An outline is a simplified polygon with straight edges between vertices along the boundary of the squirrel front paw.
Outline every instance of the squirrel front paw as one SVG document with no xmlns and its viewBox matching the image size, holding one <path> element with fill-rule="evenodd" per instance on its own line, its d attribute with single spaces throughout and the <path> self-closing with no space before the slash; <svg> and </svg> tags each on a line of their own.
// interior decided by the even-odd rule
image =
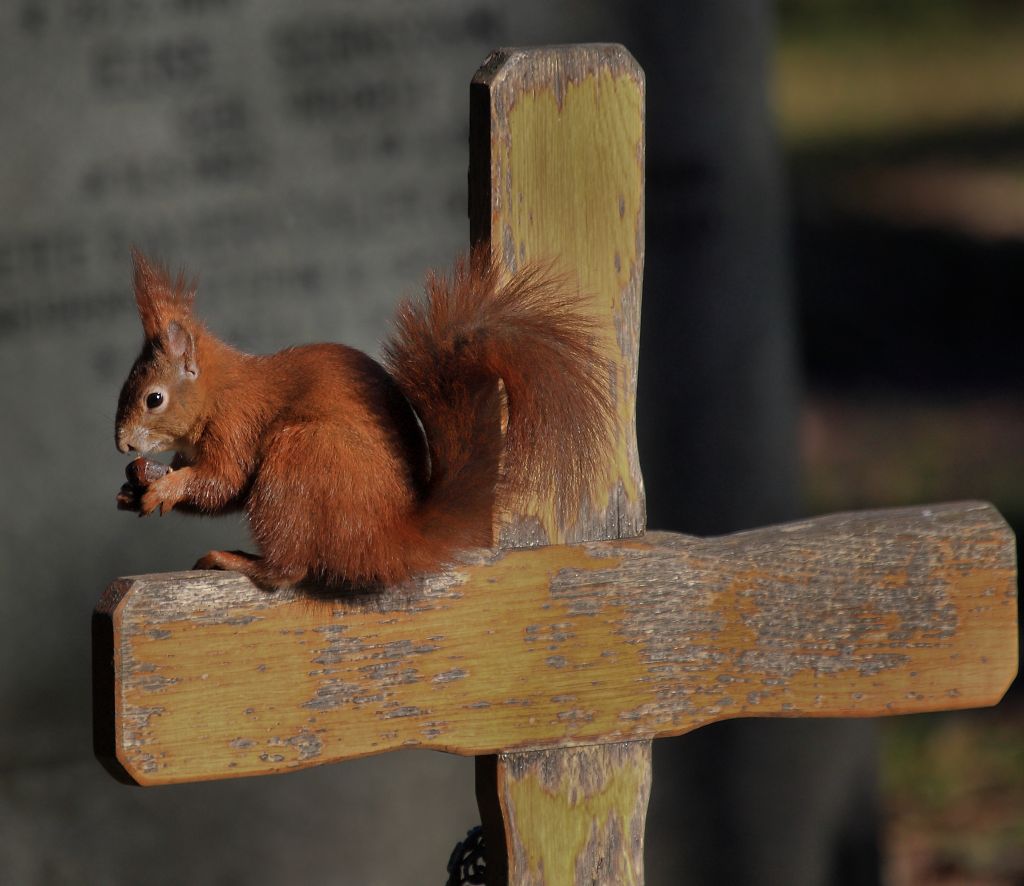
<svg viewBox="0 0 1024 886">
<path fill-rule="evenodd" d="M 140 456 L 126 466 L 126 481 L 118 492 L 116 499 L 118 509 L 140 512 L 142 504 L 142 497 L 151 484 L 171 470 L 168 466 Z"/>
<path fill-rule="evenodd" d="M 170 471 L 152 482 L 148 486 L 141 496 L 139 511 L 141 516 L 147 515 L 158 509 L 161 516 L 167 513 L 184 498 L 184 488 L 187 477 L 188 469 L 182 469 L 177 471 Z"/>
<path fill-rule="evenodd" d="M 120 510 L 139 511 L 141 506 L 141 492 L 138 488 L 127 482 L 123 484 L 116 497 L 117 508 Z"/>
</svg>

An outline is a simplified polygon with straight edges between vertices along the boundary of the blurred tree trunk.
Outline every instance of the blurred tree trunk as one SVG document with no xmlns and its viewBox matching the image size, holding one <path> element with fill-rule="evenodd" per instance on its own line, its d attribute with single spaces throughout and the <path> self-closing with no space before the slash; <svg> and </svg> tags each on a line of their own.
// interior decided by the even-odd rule
<svg viewBox="0 0 1024 886">
<path fill-rule="evenodd" d="M 634 3 L 632 50 L 646 70 L 648 95 L 647 245 L 638 408 L 641 457 L 647 490 L 649 526 L 700 534 L 714 534 L 794 518 L 801 514 L 797 432 L 800 391 L 784 182 L 770 99 L 775 10 L 759 0 L 709 0 L 686 4 Z M 879 876 L 875 828 L 874 729 L 870 721 L 747 721 L 724 722 L 679 739 L 655 743 L 654 780 L 648 832 L 648 881 L 652 884 L 754 883 L 793 886 L 877 883 Z"/>
</svg>

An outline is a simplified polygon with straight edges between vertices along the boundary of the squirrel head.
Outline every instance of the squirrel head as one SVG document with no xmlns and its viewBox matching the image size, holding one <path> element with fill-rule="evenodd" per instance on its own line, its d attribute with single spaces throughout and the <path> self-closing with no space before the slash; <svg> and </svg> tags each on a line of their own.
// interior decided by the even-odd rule
<svg viewBox="0 0 1024 886">
<path fill-rule="evenodd" d="M 121 390 L 115 426 L 115 443 L 121 452 L 157 453 L 172 450 L 185 453 L 193 443 L 189 436 L 199 420 L 203 402 L 200 384 L 201 377 L 197 345 L 201 327 L 191 314 L 196 285 L 180 274 L 173 280 L 164 267 L 150 263 L 140 251 L 133 249 L 134 288 L 137 305 L 145 336 L 144 345 Z"/>
</svg>

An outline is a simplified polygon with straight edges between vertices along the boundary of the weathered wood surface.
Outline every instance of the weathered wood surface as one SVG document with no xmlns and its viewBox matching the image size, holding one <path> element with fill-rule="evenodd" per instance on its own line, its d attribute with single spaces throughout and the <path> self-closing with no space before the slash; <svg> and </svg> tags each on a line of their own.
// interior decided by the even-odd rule
<svg viewBox="0 0 1024 886">
<path fill-rule="evenodd" d="M 640 67 L 624 48 L 616 44 L 497 50 L 485 62 L 471 83 L 470 142 L 470 231 L 472 243 L 487 246 L 509 272 L 527 261 L 558 259 L 560 270 L 572 276 L 592 299 L 594 316 L 612 369 L 609 382 L 618 421 L 593 496 L 579 511 L 569 511 L 551 499 L 529 502 L 520 512 L 503 514 L 498 526 L 499 547 L 518 547 L 636 536 L 644 530 L 645 504 L 635 436 L 635 400 L 644 244 L 644 77 Z M 494 794 L 487 808 L 481 805 L 489 854 L 489 884 L 538 882 L 528 871 L 574 869 L 594 871 L 591 884 L 619 885 L 620 856 L 633 860 L 632 882 L 642 883 L 642 824 L 647 794 L 635 797 L 640 822 L 633 845 L 624 846 L 613 829 L 604 828 L 580 845 L 558 846 L 542 834 L 574 834 L 592 818 L 602 821 L 619 810 L 606 805 L 615 793 L 601 792 L 583 821 L 572 800 L 572 783 L 617 784 L 632 778 L 640 762 L 599 749 L 579 749 L 571 753 L 548 752 L 544 762 L 548 785 L 561 785 L 558 802 L 543 804 L 544 818 L 534 821 L 537 805 L 508 803 L 508 793 Z M 520 784 L 519 773 L 533 759 L 504 754 L 479 763 L 478 772 L 493 768 L 497 784 Z M 498 845 L 510 853 L 500 864 Z M 479 799 L 490 791 L 478 786 Z M 555 876 L 546 882 L 570 882 Z"/>
<path fill-rule="evenodd" d="M 113 723 L 113 732 L 97 733 L 99 755 L 139 783 L 154 784 L 276 772 L 407 747 L 425 747 L 467 755 L 674 736 L 715 720 L 738 716 L 848 716 L 890 714 L 994 704 L 1016 673 L 1015 563 L 1012 534 L 993 507 L 969 503 L 841 515 L 706 540 L 659 532 L 637 539 L 482 554 L 478 562 L 386 591 L 327 605 L 290 593 L 265 594 L 234 573 L 184 573 L 127 578 L 111 586 L 97 611 L 98 723 Z"/>
<path fill-rule="evenodd" d="M 478 800 L 488 839 L 486 860 L 489 884 L 510 882 L 524 885 L 609 883 L 618 886 L 642 886 L 645 817 L 651 784 L 651 744 L 648 740 L 574 748 L 477 757 Z"/>
<path fill-rule="evenodd" d="M 470 240 L 488 245 L 510 271 L 528 261 L 558 260 L 558 268 L 576 279 L 582 291 L 592 297 L 597 324 L 614 368 L 611 384 L 618 419 L 615 442 L 608 449 L 608 465 L 589 508 L 580 513 L 560 513 L 551 502 L 535 502 L 522 513 L 505 516 L 499 534 L 501 546 L 525 546 L 633 536 L 644 530 L 644 495 L 635 437 L 635 399 L 644 249 L 644 79 L 639 65 L 621 45 L 601 44 L 498 50 L 490 56 L 472 80 L 470 98 Z"/>
</svg>

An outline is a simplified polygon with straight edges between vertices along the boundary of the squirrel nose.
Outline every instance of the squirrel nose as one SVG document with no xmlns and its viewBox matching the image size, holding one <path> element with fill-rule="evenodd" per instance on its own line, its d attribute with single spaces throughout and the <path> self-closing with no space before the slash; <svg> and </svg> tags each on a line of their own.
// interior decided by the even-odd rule
<svg viewBox="0 0 1024 886">
<path fill-rule="evenodd" d="M 127 453 L 134 450 L 134 446 L 122 438 L 121 432 L 116 435 L 116 446 L 119 452 L 123 453 Z"/>
</svg>

